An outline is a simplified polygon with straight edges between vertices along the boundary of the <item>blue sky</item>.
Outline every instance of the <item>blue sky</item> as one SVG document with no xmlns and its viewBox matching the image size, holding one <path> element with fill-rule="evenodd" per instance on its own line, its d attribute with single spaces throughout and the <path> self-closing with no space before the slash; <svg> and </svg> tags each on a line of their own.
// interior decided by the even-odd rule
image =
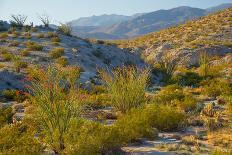
<svg viewBox="0 0 232 155">
<path fill-rule="evenodd" d="M 232 0 L 0 0 L 0 19 L 6 20 L 10 20 L 10 15 L 15 14 L 23 14 L 29 16 L 28 20 L 32 21 L 37 24 L 38 23 L 37 14 L 40 13 L 40 14 L 45 13 L 52 17 L 54 23 L 60 22 L 64 22 L 79 18 L 79 17 L 83 17 L 95 15 L 108 14 L 114 14 L 131 15 L 135 13 L 139 13 L 155 11 L 161 9 L 167 9 L 179 6 L 190 6 L 194 7 L 205 8 L 213 6 L 224 3 L 232 3 Z"/>
</svg>

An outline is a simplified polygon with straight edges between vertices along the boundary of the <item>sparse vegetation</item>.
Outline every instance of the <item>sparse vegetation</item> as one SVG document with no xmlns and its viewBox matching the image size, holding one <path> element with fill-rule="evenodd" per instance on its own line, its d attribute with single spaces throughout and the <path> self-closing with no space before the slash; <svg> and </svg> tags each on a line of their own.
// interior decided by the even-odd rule
<svg viewBox="0 0 232 155">
<path fill-rule="evenodd" d="M 71 25 L 68 24 L 64 24 L 62 22 L 58 28 L 58 30 L 62 33 L 66 35 L 71 36 L 72 30 L 72 29 Z"/>
<path fill-rule="evenodd" d="M 64 48 L 55 48 L 53 49 L 49 52 L 49 56 L 54 59 L 60 58 L 63 54 L 64 56 Z"/>
</svg>

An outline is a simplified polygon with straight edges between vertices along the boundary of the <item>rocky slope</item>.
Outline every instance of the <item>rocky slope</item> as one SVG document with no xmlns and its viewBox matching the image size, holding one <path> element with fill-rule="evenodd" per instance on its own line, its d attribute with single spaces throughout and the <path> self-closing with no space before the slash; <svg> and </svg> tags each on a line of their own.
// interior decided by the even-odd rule
<svg viewBox="0 0 232 155">
<path fill-rule="evenodd" d="M 67 60 L 68 65 L 77 66 L 81 67 L 83 71 L 81 77 L 84 82 L 95 76 L 97 72 L 97 68 L 110 69 L 114 67 L 123 65 L 134 64 L 139 66 L 143 66 L 144 64 L 143 60 L 139 56 L 129 52 L 121 49 L 114 46 L 106 45 L 102 44 L 102 42 L 91 42 L 75 37 L 67 36 L 60 33 L 56 33 L 53 29 L 35 28 L 38 31 L 34 32 L 30 31 L 25 33 L 23 30 L 18 30 L 14 32 L 7 31 L 0 33 L 0 89 L 5 89 L 14 87 L 17 88 L 21 88 L 22 84 L 19 82 L 23 79 L 23 75 L 27 73 L 27 69 L 22 69 L 19 74 L 15 72 L 16 57 L 19 57 L 21 62 L 25 62 L 30 67 L 35 65 L 39 65 L 46 66 L 52 63 L 57 63 L 58 59 L 51 58 L 49 52 L 53 49 L 60 48 L 64 48 L 64 53 L 61 58 L 62 58 L 66 61 Z M 28 44 L 35 44 L 35 46 L 42 46 L 42 50 L 40 49 L 34 49 L 28 46 Z M 58 42 L 52 41 L 52 38 L 59 38 L 55 40 Z M 57 37 L 50 37 L 49 34 L 55 35 Z M 23 54 L 26 50 L 28 54 Z"/>
</svg>

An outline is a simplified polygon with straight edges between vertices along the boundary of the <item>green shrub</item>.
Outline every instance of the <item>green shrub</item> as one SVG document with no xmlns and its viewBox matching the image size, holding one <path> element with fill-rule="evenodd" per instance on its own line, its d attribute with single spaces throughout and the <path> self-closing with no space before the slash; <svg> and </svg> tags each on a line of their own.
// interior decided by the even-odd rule
<svg viewBox="0 0 232 155">
<path fill-rule="evenodd" d="M 15 62 L 14 60 L 14 65 L 16 69 L 17 70 L 23 68 L 27 68 L 28 64 L 27 62 L 20 60 L 16 60 Z"/>
<path fill-rule="evenodd" d="M 37 36 L 37 38 L 44 38 L 45 37 L 44 33 L 39 33 Z"/>
<path fill-rule="evenodd" d="M 58 27 L 58 31 L 59 31 L 66 35 L 70 36 L 72 32 L 72 27 L 68 24 L 64 24 L 60 23 L 62 24 Z"/>
<path fill-rule="evenodd" d="M 163 104 L 172 104 L 170 103 L 174 100 L 176 100 L 180 101 L 184 99 L 185 95 L 181 87 L 180 87 L 176 85 L 170 85 L 165 87 L 159 92 L 159 93 L 154 96 L 154 100 L 158 103 Z"/>
<path fill-rule="evenodd" d="M 166 105 L 159 105 L 151 104 L 145 109 L 144 113 L 148 120 L 147 121 L 154 127 L 162 131 L 171 131 L 176 130 L 182 127 L 183 124 L 185 124 L 185 121 L 186 117 L 184 112 L 180 111 L 173 107 Z"/>
<path fill-rule="evenodd" d="M 177 81 L 177 83 L 181 86 L 191 86 L 198 87 L 202 79 L 197 73 L 193 72 L 186 72 L 185 74 L 181 74 L 176 77 Z"/>
<path fill-rule="evenodd" d="M 21 43 L 20 42 L 16 41 L 11 41 L 8 46 L 17 46 Z"/>
<path fill-rule="evenodd" d="M 115 109 L 120 111 L 124 113 L 131 109 L 132 108 L 138 107 L 144 103 L 145 101 L 145 91 L 147 84 L 149 76 L 149 71 L 148 69 L 140 70 L 136 68 L 130 67 L 131 68 L 122 67 L 124 68 L 119 68 L 115 69 L 112 73 L 112 75 L 107 73 L 108 72 L 100 71 L 100 74 L 105 83 L 109 93 L 111 97 L 112 105 Z"/>
<path fill-rule="evenodd" d="M 0 35 L 0 39 L 4 39 L 8 37 L 8 34 L 6 33 L 1 33 Z"/>
<path fill-rule="evenodd" d="M 60 38 L 58 37 L 54 37 L 50 39 L 52 40 L 50 41 L 55 42 L 60 42 Z"/>
<path fill-rule="evenodd" d="M 4 53 L 6 54 L 2 54 L 1 56 L 4 62 L 5 61 L 9 61 L 13 59 L 13 55 L 10 53 Z"/>
<path fill-rule="evenodd" d="M 20 51 L 21 56 L 28 56 L 30 53 L 31 52 L 26 49 Z"/>
<path fill-rule="evenodd" d="M 0 107 L 0 129 L 5 125 L 11 123 L 12 123 L 12 116 L 13 118 L 12 108 L 10 107 L 8 108 L 3 108 L 1 109 Z"/>
<path fill-rule="evenodd" d="M 109 126 L 103 125 L 102 124 L 90 121 L 85 121 L 79 122 L 81 121 L 77 122 L 76 122 L 71 125 L 71 128 L 65 139 L 65 141 L 69 147 L 65 148 L 64 152 L 67 154 L 87 155 L 88 154 L 105 154 L 109 153 L 113 150 L 120 148 L 122 144 L 122 138 L 121 134 L 119 130 L 113 126 Z"/>
<path fill-rule="evenodd" d="M 1 47 L 0 48 L 0 54 L 5 54 L 10 52 L 8 49 Z"/>
<path fill-rule="evenodd" d="M 41 143 L 39 143 L 38 139 L 34 138 L 35 132 L 26 126 L 21 123 L 14 123 L 16 124 L 7 125 L 0 129 L 0 140 L 1 138 L 0 145 L 0 152 L 3 154 L 18 154 L 20 151 L 20 154 L 39 154 L 42 152 L 43 148 L 43 147 Z"/>
<path fill-rule="evenodd" d="M 29 42 L 31 41 L 25 43 L 28 50 L 35 51 L 42 51 L 43 50 L 43 46 L 38 44 L 39 43 L 33 42 Z"/>
<path fill-rule="evenodd" d="M 61 57 L 63 54 L 64 56 L 64 48 L 59 47 L 61 48 L 55 48 L 53 49 L 49 52 L 49 56 L 54 59 Z"/>
<path fill-rule="evenodd" d="M 59 36 L 54 32 L 48 32 L 46 36 L 46 37 L 50 38 Z"/>
<path fill-rule="evenodd" d="M 62 66 L 64 67 L 64 66 L 68 65 L 68 59 L 64 57 L 61 57 L 57 59 L 57 63 Z"/>
<path fill-rule="evenodd" d="M 9 90 L 4 90 L 2 93 L 2 94 L 6 99 L 11 100 L 15 99 L 16 95 L 16 90 L 11 90 L 13 89 Z"/>
<path fill-rule="evenodd" d="M 232 88 L 231 84 L 227 81 L 223 79 L 217 79 L 213 78 L 215 79 L 207 79 L 200 84 L 203 86 L 203 94 L 210 96 L 208 97 L 212 97 L 216 98 L 217 96 L 224 95 L 228 95 L 232 92 Z"/>
</svg>

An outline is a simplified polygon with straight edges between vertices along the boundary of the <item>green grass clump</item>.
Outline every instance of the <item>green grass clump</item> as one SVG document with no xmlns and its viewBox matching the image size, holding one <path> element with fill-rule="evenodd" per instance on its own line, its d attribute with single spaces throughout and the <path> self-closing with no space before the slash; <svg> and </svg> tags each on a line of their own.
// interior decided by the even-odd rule
<svg viewBox="0 0 232 155">
<path fill-rule="evenodd" d="M 46 35 L 47 38 L 57 37 L 58 35 L 54 32 L 48 32 Z"/>
<path fill-rule="evenodd" d="M 125 67 L 121 69 L 119 68 L 115 69 L 112 73 L 112 75 L 110 75 L 103 71 L 100 71 L 101 76 L 105 83 L 109 93 L 112 101 L 112 105 L 115 109 L 120 111 L 124 113 L 131 109 L 132 108 L 138 107 L 144 103 L 145 101 L 145 91 L 149 77 L 149 71 L 148 69 L 140 70 L 136 68 L 131 67 L 127 68 Z"/>
<path fill-rule="evenodd" d="M 9 50 L 3 47 L 0 47 L 0 54 L 4 54 L 9 53 Z"/>
<path fill-rule="evenodd" d="M 45 36 L 45 34 L 43 33 L 39 33 L 37 36 L 37 38 L 44 38 Z"/>
<path fill-rule="evenodd" d="M 22 50 L 20 52 L 21 56 L 29 56 L 30 55 L 30 51 L 27 49 Z"/>
<path fill-rule="evenodd" d="M 58 27 L 58 30 L 62 33 L 66 35 L 71 36 L 72 31 L 72 27 L 68 24 L 60 24 L 62 25 Z"/>
<path fill-rule="evenodd" d="M 0 35 L 0 39 L 4 39 L 8 38 L 8 34 L 6 33 L 1 33 Z"/>
<path fill-rule="evenodd" d="M 63 54 L 64 56 L 64 48 L 58 47 L 60 48 L 55 48 L 53 49 L 49 52 L 49 56 L 54 59 L 56 59 L 62 56 Z"/>
<path fill-rule="evenodd" d="M 68 59 L 64 57 L 61 57 L 57 59 L 56 62 L 60 65 L 64 67 L 68 65 Z"/>
<path fill-rule="evenodd" d="M 52 40 L 50 41 L 55 42 L 60 42 L 62 40 L 58 37 L 54 37 L 50 39 Z"/>
<path fill-rule="evenodd" d="M 1 55 L 3 61 L 10 61 L 15 57 L 10 53 L 9 52 Z"/>
<path fill-rule="evenodd" d="M 32 42 L 30 41 L 25 43 L 28 50 L 35 51 L 42 51 L 43 50 L 43 46 L 35 42 Z"/>
<path fill-rule="evenodd" d="M 11 41 L 8 46 L 17 46 L 21 43 L 20 42 L 16 41 Z"/>
</svg>

